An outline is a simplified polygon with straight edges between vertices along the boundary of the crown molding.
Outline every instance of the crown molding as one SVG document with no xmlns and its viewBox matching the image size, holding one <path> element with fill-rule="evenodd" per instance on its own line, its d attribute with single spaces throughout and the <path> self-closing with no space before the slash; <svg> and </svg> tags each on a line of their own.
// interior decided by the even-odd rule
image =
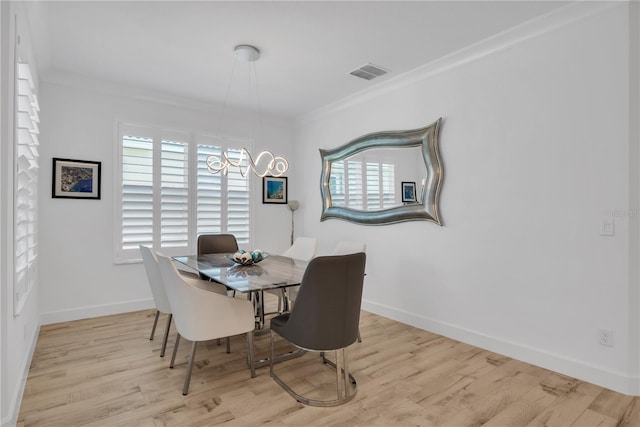
<svg viewBox="0 0 640 427">
<path fill-rule="evenodd" d="M 222 105 L 197 100 L 149 90 L 86 76 L 52 69 L 40 71 L 40 80 L 46 83 L 86 91 L 112 96 L 116 96 L 130 99 L 164 105 L 182 109 L 190 109 L 214 115 L 221 115 Z M 240 109 L 227 106 L 224 117 L 237 118 L 244 118 L 258 116 L 257 112 L 247 109 Z M 265 123 L 276 126 L 291 127 L 293 122 L 286 118 L 263 114 L 262 118 Z"/>
<path fill-rule="evenodd" d="M 595 1 L 579 0 L 559 8 L 538 17 L 479 41 L 459 50 L 409 71 L 379 83 L 369 88 L 297 117 L 295 125 L 299 127 L 353 106 L 412 85 L 418 82 L 475 61 L 529 40 L 594 16 L 602 14 L 619 7 L 628 7 L 629 1 L 614 0 L 610 1 Z"/>
</svg>

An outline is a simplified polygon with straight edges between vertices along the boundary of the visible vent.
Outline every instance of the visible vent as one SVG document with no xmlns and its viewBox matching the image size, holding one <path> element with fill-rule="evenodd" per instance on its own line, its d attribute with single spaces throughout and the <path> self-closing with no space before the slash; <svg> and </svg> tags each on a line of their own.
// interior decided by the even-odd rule
<svg viewBox="0 0 640 427">
<path fill-rule="evenodd" d="M 370 63 L 363 65 L 356 69 L 350 72 L 350 74 L 355 76 L 366 80 L 370 80 L 388 73 L 390 71 L 383 68 L 373 64 Z"/>
</svg>

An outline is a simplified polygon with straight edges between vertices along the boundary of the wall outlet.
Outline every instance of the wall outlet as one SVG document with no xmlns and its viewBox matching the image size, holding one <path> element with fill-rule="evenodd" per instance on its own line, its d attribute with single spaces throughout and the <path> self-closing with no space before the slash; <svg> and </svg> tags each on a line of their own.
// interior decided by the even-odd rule
<svg viewBox="0 0 640 427">
<path fill-rule="evenodd" d="M 598 340 L 600 345 L 606 346 L 613 347 L 613 330 L 602 329 L 598 329 Z"/>
</svg>

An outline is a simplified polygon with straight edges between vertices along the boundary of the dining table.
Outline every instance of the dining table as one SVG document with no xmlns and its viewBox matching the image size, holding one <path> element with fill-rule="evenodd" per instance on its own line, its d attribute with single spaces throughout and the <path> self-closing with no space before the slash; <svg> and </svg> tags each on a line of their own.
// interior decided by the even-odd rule
<svg viewBox="0 0 640 427">
<path fill-rule="evenodd" d="M 247 299 L 253 301 L 256 324 L 255 334 L 266 332 L 265 323 L 264 290 L 283 289 L 301 284 L 308 262 L 278 255 L 265 254 L 264 258 L 258 263 L 243 265 L 233 261 L 232 254 L 224 253 L 213 254 L 178 256 L 173 257 L 174 260 L 196 271 L 204 278 L 225 285 L 228 289 L 247 295 Z M 301 355 L 300 352 L 294 351 L 277 357 L 278 361 L 285 360 Z M 256 360 L 254 364 L 256 368 L 269 364 L 269 358 Z"/>
</svg>

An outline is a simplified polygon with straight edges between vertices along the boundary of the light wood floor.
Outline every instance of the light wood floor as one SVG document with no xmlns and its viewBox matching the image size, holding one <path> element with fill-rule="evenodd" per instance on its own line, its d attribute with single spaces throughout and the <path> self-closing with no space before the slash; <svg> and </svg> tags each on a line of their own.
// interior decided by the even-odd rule
<svg viewBox="0 0 640 427">
<path fill-rule="evenodd" d="M 179 361 L 174 369 L 168 369 L 175 330 L 165 358 L 158 357 L 165 320 L 161 316 L 155 340 L 148 340 L 155 311 L 138 312 L 43 326 L 34 355 L 19 416 L 18 426 L 212 426 L 216 425 L 249 426 L 269 423 L 276 426 L 537 426 L 640 426 L 640 398 L 634 398 L 365 312 L 361 316 L 362 343 L 356 343 L 349 349 L 350 368 L 358 381 L 359 392 L 351 402 L 335 408 L 307 407 L 295 401 L 269 377 L 268 367 L 259 369 L 256 378 L 251 379 L 245 362 L 246 352 L 242 337 L 233 337 L 231 355 L 214 342 L 199 345 L 189 395 L 183 397 L 181 392 L 190 344 L 184 341 L 179 350 Z M 277 365 L 277 372 L 293 382 L 297 392 L 318 394 L 333 391 L 327 385 L 335 378 L 315 353 Z M 256 337 L 258 353 L 267 354 L 269 334 Z"/>
</svg>

